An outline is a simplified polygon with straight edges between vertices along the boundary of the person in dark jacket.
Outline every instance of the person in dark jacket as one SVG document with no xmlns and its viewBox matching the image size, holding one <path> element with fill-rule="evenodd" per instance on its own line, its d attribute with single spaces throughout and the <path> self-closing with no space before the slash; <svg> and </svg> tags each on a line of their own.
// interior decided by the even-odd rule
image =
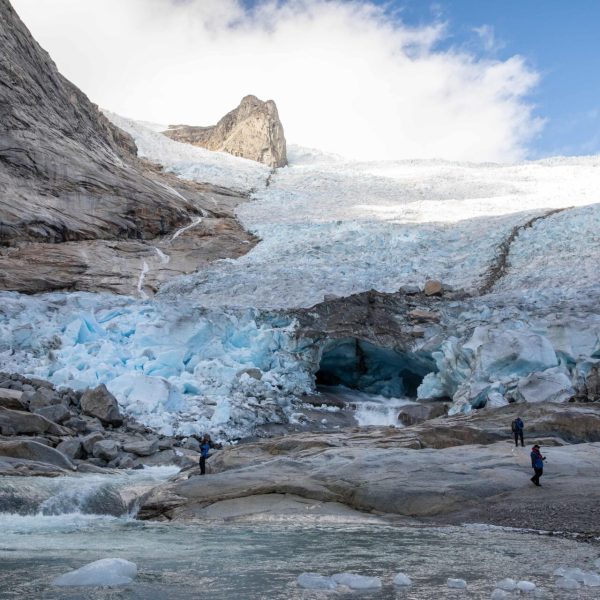
<svg viewBox="0 0 600 600">
<path fill-rule="evenodd" d="M 540 446 L 536 444 L 532 448 L 530 456 L 535 475 L 530 480 L 537 486 L 542 486 L 539 482 L 540 477 L 543 475 L 543 471 L 544 461 L 546 457 L 541 455 Z"/>
<path fill-rule="evenodd" d="M 514 435 L 515 442 L 515 446 L 518 447 L 518 442 L 520 438 L 522 448 L 524 445 L 524 441 L 523 436 L 524 424 L 521 418 L 517 417 L 512 423 L 511 427 Z"/>
<path fill-rule="evenodd" d="M 210 435 L 206 434 L 202 439 L 200 445 L 200 457 L 199 461 L 200 471 L 201 476 L 206 474 L 206 460 L 211 456 L 210 451 L 212 449 L 218 449 L 222 447 L 221 444 L 215 444 L 211 439 Z"/>
</svg>

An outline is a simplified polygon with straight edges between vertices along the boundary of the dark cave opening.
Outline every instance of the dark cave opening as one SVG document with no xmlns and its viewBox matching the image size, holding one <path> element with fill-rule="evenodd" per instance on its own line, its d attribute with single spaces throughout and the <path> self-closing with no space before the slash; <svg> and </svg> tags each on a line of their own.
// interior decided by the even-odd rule
<svg viewBox="0 0 600 600">
<path fill-rule="evenodd" d="M 376 394 L 388 397 L 405 397 L 416 398 L 417 389 L 426 374 L 436 370 L 435 362 L 429 353 L 406 353 L 378 346 L 368 342 L 352 338 L 329 341 L 323 350 L 319 369 L 315 376 L 317 385 L 333 386 L 340 385 L 372 394 Z"/>
</svg>

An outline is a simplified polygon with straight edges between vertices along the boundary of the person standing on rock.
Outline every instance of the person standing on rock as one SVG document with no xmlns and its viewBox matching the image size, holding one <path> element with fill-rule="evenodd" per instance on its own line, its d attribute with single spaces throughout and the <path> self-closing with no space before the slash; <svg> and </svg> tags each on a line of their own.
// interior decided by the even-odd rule
<svg viewBox="0 0 600 600">
<path fill-rule="evenodd" d="M 512 422 L 511 426 L 515 441 L 515 446 L 518 447 L 518 442 L 520 438 L 522 448 L 524 445 L 523 433 L 524 429 L 524 423 L 520 417 L 518 417 Z"/>
<path fill-rule="evenodd" d="M 200 471 L 201 476 L 206 474 L 206 461 L 210 456 L 210 450 L 214 448 L 219 448 L 222 446 L 219 444 L 215 444 L 211 439 L 210 435 L 206 434 L 201 440 L 200 449 L 200 457 L 199 461 Z"/>
<path fill-rule="evenodd" d="M 540 446 L 536 444 L 532 447 L 531 456 L 532 467 L 535 473 L 531 480 L 536 486 L 542 486 L 539 482 L 540 477 L 543 475 L 543 471 L 544 461 L 547 458 L 541 455 Z"/>
</svg>

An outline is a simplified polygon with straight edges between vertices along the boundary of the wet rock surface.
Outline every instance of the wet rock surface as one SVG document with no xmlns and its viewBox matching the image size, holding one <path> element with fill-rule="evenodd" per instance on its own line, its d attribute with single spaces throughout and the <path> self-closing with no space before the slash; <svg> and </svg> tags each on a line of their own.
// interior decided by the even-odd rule
<svg viewBox="0 0 600 600">
<path fill-rule="evenodd" d="M 296 434 L 227 448 L 208 461 L 210 477 L 190 477 L 156 488 L 145 501 L 140 513 L 141 518 L 199 519 L 208 506 L 227 500 L 274 494 L 291 494 L 321 502 L 337 502 L 358 510 L 443 522 L 519 523 L 518 526 L 589 533 L 599 532 L 593 498 L 600 490 L 599 441 L 600 406 L 570 405 L 568 411 L 557 405 L 547 404 L 528 407 L 511 406 L 471 416 L 444 417 L 405 429 L 383 428 L 356 428 L 328 434 Z M 528 446 L 534 441 L 544 445 L 548 461 L 542 488 L 537 488 L 528 480 L 532 474 L 528 448 L 514 448 L 509 423 L 519 413 L 526 423 L 525 436 Z M 530 509 L 539 502 L 541 506 L 575 503 L 575 509 L 566 520 L 557 510 L 547 512 Z M 577 489 L 584 480 L 590 495 L 582 496 Z"/>
</svg>

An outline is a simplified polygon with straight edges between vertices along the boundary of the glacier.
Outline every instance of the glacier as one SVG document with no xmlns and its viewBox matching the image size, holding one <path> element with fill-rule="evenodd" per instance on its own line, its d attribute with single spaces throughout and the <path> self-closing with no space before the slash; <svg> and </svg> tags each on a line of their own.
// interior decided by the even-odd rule
<svg viewBox="0 0 600 600">
<path fill-rule="evenodd" d="M 566 402 L 600 359 L 599 271 L 600 157 L 557 158 L 507 165 L 432 161 L 358 162 L 300 147 L 289 147 L 289 166 L 274 172 L 257 163 L 175 142 L 139 123 L 108 113 L 108 117 L 134 137 L 141 155 L 184 179 L 227 186 L 244 192 L 253 200 L 237 208 L 239 221 L 262 241 L 243 257 L 216 261 L 194 274 L 172 280 L 152 299 L 99 294 L 57 293 L 35 296 L 0 293 L 0 367 L 78 389 L 105 383 L 128 414 L 163 432 L 187 435 L 208 430 L 229 439 L 248 435 L 257 424 L 289 421 L 305 395 L 315 393 L 315 380 L 326 345 L 326 341 L 299 337 L 293 309 L 310 307 L 331 296 L 343 297 L 372 289 L 393 293 L 403 287 L 420 287 L 432 277 L 465 294 L 463 300 L 449 301 L 440 307 L 441 325 L 428 327 L 406 352 L 429 357 L 432 366 L 415 393 L 419 400 L 453 399 L 452 413 L 536 399 Z M 387 395 L 400 396 L 404 386 L 401 381 L 389 386 Z"/>
</svg>

